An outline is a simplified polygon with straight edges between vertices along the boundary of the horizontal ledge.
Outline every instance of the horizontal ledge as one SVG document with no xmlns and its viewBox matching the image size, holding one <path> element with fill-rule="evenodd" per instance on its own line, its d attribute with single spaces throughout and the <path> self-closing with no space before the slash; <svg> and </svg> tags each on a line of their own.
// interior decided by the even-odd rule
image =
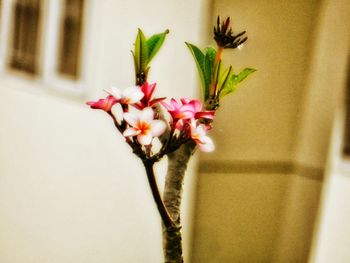
<svg viewBox="0 0 350 263">
<path fill-rule="evenodd" d="M 304 177 L 309 179 L 322 181 L 324 177 L 324 170 L 323 168 L 307 166 L 299 164 L 293 162 L 275 161 L 209 161 L 199 162 L 199 173 L 230 173 L 235 174 L 239 173 L 248 174 L 294 174 L 298 176 Z"/>
</svg>

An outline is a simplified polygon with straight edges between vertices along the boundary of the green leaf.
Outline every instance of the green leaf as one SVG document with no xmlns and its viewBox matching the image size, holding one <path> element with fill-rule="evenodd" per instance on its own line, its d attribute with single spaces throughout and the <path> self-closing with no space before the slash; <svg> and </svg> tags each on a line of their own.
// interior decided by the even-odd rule
<svg viewBox="0 0 350 263">
<path fill-rule="evenodd" d="M 251 68 L 246 68 L 237 75 L 231 73 L 223 87 L 221 88 L 220 93 L 220 98 L 224 97 L 224 96 L 233 92 L 237 89 L 238 84 L 244 80 L 246 78 L 252 73 L 256 71 L 255 69 Z"/>
<path fill-rule="evenodd" d="M 146 43 L 147 43 L 148 51 L 148 65 L 150 62 L 159 50 L 163 44 L 166 36 L 169 32 L 169 30 L 166 30 L 165 32 L 157 34 L 154 35 L 149 38 Z"/>
<path fill-rule="evenodd" d="M 216 55 L 216 49 L 212 47 L 207 47 L 205 49 L 204 71 L 205 84 L 204 91 L 204 101 L 205 101 L 209 98 L 210 92 L 210 86 L 211 82 L 214 72 L 214 63 Z"/>
<path fill-rule="evenodd" d="M 138 32 L 135 43 L 135 48 L 134 55 L 135 65 L 137 72 L 143 72 L 146 68 L 148 63 L 149 57 L 148 48 L 145 35 L 144 34 L 141 29 L 138 29 Z"/>
<path fill-rule="evenodd" d="M 217 52 L 215 48 L 211 47 L 209 47 L 205 48 L 204 53 L 197 47 L 194 45 L 186 42 L 186 44 L 194 58 L 198 71 L 198 72 L 200 76 L 202 88 L 202 93 L 205 101 L 209 98 L 210 89 L 210 85 L 216 71 L 214 67 L 216 66 L 214 65 L 216 54 Z M 216 68 L 219 70 L 220 68 L 221 67 Z"/>
<path fill-rule="evenodd" d="M 210 87 L 212 72 L 212 64 L 210 56 L 207 54 L 206 53 L 204 60 L 204 64 L 203 68 L 204 72 L 204 84 L 205 84 L 203 88 L 204 88 L 204 101 L 209 98 L 210 92 Z"/>
<path fill-rule="evenodd" d="M 241 71 L 238 75 L 236 79 L 237 82 L 238 80 L 237 84 L 241 82 L 252 73 L 256 71 L 256 69 L 250 68 L 245 68 L 245 69 Z"/>
<path fill-rule="evenodd" d="M 228 85 L 228 81 L 230 77 L 230 75 L 231 77 L 233 73 L 232 70 L 232 66 L 231 66 L 228 68 L 221 74 L 220 75 L 217 86 L 218 91 L 219 90 L 223 89 L 226 85 L 227 83 Z"/>
<path fill-rule="evenodd" d="M 205 48 L 205 53 L 206 55 L 209 59 L 211 66 L 211 68 L 213 68 L 215 59 L 217 52 L 217 51 L 214 47 L 208 46 L 210 47 Z"/>
<path fill-rule="evenodd" d="M 201 50 L 199 48 L 192 44 L 185 42 L 191 53 L 194 58 L 197 68 L 198 72 L 200 76 L 202 87 L 202 93 L 205 98 L 207 91 L 207 79 L 206 75 L 207 73 L 205 69 L 205 56 Z"/>
</svg>

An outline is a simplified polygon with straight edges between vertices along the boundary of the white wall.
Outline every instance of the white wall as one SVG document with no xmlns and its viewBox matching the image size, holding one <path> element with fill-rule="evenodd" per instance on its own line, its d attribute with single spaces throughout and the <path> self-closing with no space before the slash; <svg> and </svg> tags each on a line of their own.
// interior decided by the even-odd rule
<svg viewBox="0 0 350 263">
<path fill-rule="evenodd" d="M 169 28 L 171 32 L 163 48 L 152 65 L 150 81 L 157 81 L 159 85 L 157 93 L 168 96 L 191 96 L 196 93 L 195 67 L 183 41 L 199 42 L 202 24 L 206 25 L 206 1 L 195 0 L 183 2 L 175 1 L 104 1 L 90 0 L 92 20 L 88 32 L 91 42 L 89 46 L 86 85 L 89 94 L 83 99 L 70 99 L 47 90 L 47 86 L 38 81 L 34 83 L 28 80 L 21 81 L 3 75 L 0 81 L 0 252 L 0 263 L 10 263 L 121 262 L 161 262 L 161 233 L 160 222 L 141 164 L 132 154 L 112 125 L 111 121 L 103 112 L 90 110 L 83 101 L 94 99 L 104 95 L 102 90 L 113 84 L 122 88 L 134 84 L 131 51 L 137 28 L 142 27 L 146 36 Z M 187 190 L 184 222 L 185 226 L 185 253 L 188 258 L 190 237 L 190 183 Z M 194 178 L 192 168 L 187 178 Z"/>
</svg>

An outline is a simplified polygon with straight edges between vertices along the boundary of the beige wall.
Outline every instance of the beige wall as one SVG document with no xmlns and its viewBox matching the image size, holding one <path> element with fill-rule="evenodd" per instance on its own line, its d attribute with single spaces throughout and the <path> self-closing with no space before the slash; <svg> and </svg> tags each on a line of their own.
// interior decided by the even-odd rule
<svg viewBox="0 0 350 263">
<path fill-rule="evenodd" d="M 86 263 L 101 262 L 161 262 L 161 233 L 160 222 L 141 164 L 134 156 L 114 129 L 110 119 L 102 112 L 90 110 L 83 102 L 87 99 L 95 99 L 103 95 L 102 90 L 113 84 L 122 88 L 134 84 L 133 65 L 130 51 L 136 34 L 137 27 L 142 27 L 147 35 L 169 28 L 171 32 L 163 49 L 153 63 L 150 80 L 159 82 L 158 94 L 169 96 L 192 96 L 195 92 L 195 79 L 191 56 L 185 46 L 184 41 L 199 42 L 202 23 L 206 24 L 206 1 L 194 0 L 181 3 L 177 1 L 104 1 L 90 0 L 91 18 L 87 30 L 90 35 L 86 87 L 89 93 L 83 98 L 71 99 L 67 96 L 61 96 L 47 90 L 50 86 L 43 85 L 40 80 L 34 83 L 28 80 L 20 81 L 15 77 L 10 79 L 5 75 L 1 77 L 0 94 L 0 263 L 55 263 L 82 262 Z M 188 258 L 190 237 L 190 212 L 191 184 L 188 180 L 184 219 L 185 253 Z M 190 168 L 189 180 L 194 178 Z"/>
<path fill-rule="evenodd" d="M 319 60 L 317 66 L 314 70 L 315 80 L 318 75 L 318 81 L 314 81 L 315 87 L 318 86 L 329 96 L 325 97 L 334 105 L 332 113 L 334 117 L 332 122 L 333 126 L 331 144 L 328 156 L 328 163 L 325 183 L 323 187 L 321 208 L 319 213 L 317 230 L 314 236 L 313 247 L 309 263 L 318 263 L 335 262 L 344 263 L 350 261 L 350 255 L 348 247 L 350 233 L 349 222 L 350 218 L 349 203 L 350 184 L 349 169 L 349 158 L 342 157 L 342 142 L 344 127 L 344 121 L 345 117 L 344 112 L 345 85 L 349 72 L 349 52 L 350 36 L 349 32 L 350 20 L 350 5 L 349 1 L 326 1 L 324 5 L 321 31 L 319 35 L 319 44 L 318 48 Z M 333 48 L 329 40 L 332 39 L 332 42 L 337 43 L 337 48 Z"/>
<path fill-rule="evenodd" d="M 195 242 L 194 247 L 193 262 L 204 262 L 208 263 L 227 262 L 256 263 L 271 262 L 273 250 L 280 225 L 281 208 L 284 200 L 283 195 L 287 186 L 289 179 L 285 174 L 245 173 L 202 173 L 198 187 L 198 195 L 196 211 Z"/>
<path fill-rule="evenodd" d="M 309 68 L 311 64 L 320 5 L 319 1 L 234 1 L 216 0 L 214 5 L 212 22 L 217 14 L 224 16 L 231 15 L 235 32 L 247 30 L 248 42 L 241 51 L 227 52 L 226 64 L 233 64 L 237 73 L 245 67 L 253 67 L 259 69 L 241 87 L 236 93 L 222 102 L 222 107 L 218 113 L 213 134 L 217 148 L 215 154 L 202 155 L 196 218 L 193 262 L 204 262 L 204 258 L 208 257 L 208 262 L 245 262 L 270 263 L 303 262 L 307 261 L 317 208 L 327 147 L 323 147 L 327 138 L 327 130 L 320 137 L 312 136 L 314 146 L 310 150 L 305 143 L 305 133 L 310 134 L 314 123 L 317 127 L 328 129 L 328 137 L 331 124 L 321 117 L 317 119 L 310 112 L 309 106 L 313 107 L 312 112 L 320 110 L 309 103 Z"/>
<path fill-rule="evenodd" d="M 267 160 L 290 161 L 295 143 L 300 107 L 306 80 L 311 47 L 313 25 L 317 12 L 318 6 L 316 0 L 302 1 L 282 1 L 278 0 L 262 1 L 255 0 L 241 1 L 217 0 L 214 5 L 212 22 L 214 23 L 217 14 L 232 17 L 233 28 L 235 32 L 247 30 L 248 40 L 243 49 L 226 52 L 226 65 L 233 64 L 236 73 L 246 67 L 253 67 L 259 70 L 244 82 L 236 93 L 222 100 L 222 107 L 218 113 L 214 137 L 217 147 L 215 155 L 203 155 L 203 160 Z"/>
</svg>

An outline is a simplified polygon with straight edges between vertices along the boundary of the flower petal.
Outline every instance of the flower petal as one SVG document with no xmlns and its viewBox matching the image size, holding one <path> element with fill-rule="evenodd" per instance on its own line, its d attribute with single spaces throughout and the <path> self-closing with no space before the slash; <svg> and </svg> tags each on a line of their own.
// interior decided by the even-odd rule
<svg viewBox="0 0 350 263">
<path fill-rule="evenodd" d="M 180 100 L 184 106 L 184 104 L 188 104 L 191 100 L 187 98 L 181 98 Z"/>
<path fill-rule="evenodd" d="M 153 138 L 151 133 L 149 132 L 144 134 L 140 134 L 137 136 L 137 140 L 138 140 L 140 144 L 144 145 L 148 145 L 151 144 Z"/>
<path fill-rule="evenodd" d="M 175 113 L 174 112 L 174 117 L 178 119 L 189 119 L 194 117 L 195 115 L 196 114 L 192 111 L 187 110 L 185 111 L 179 111 Z"/>
<path fill-rule="evenodd" d="M 130 97 L 127 97 L 127 98 L 129 102 L 129 104 L 132 104 L 140 101 L 144 96 L 144 94 L 140 91 L 141 92 L 137 92 L 133 93 Z"/>
<path fill-rule="evenodd" d="M 213 141 L 208 137 L 206 136 L 201 138 L 202 142 L 203 143 L 199 143 L 198 145 L 201 151 L 206 152 L 211 152 L 215 150 L 215 147 Z"/>
<path fill-rule="evenodd" d="M 195 111 L 197 112 L 202 110 L 203 106 L 201 102 L 198 100 L 194 99 L 190 101 L 189 104 L 192 104 L 194 108 Z"/>
<path fill-rule="evenodd" d="M 195 114 L 195 118 L 197 119 L 202 118 L 210 119 L 214 119 L 215 111 L 201 111 L 203 112 L 198 112 Z"/>
<path fill-rule="evenodd" d="M 202 137 L 206 136 L 206 131 L 207 131 L 205 126 L 204 124 L 200 124 L 196 129 L 196 133 L 200 136 L 198 137 Z"/>
<path fill-rule="evenodd" d="M 152 121 L 153 121 L 154 117 L 154 112 L 152 108 L 151 107 L 147 107 L 143 109 L 140 115 L 140 121 L 143 121 L 149 123 Z"/>
<path fill-rule="evenodd" d="M 139 135 L 141 131 L 134 128 L 130 128 L 126 129 L 123 133 L 123 137 L 124 136 L 126 137 Z"/>
<path fill-rule="evenodd" d="M 124 118 L 123 117 L 123 109 L 120 103 L 116 103 L 112 108 L 112 112 L 116 119 L 118 124 L 120 125 Z"/>
<path fill-rule="evenodd" d="M 149 85 L 146 81 L 141 87 L 141 89 L 145 96 L 145 98 L 148 102 L 150 100 L 155 89 L 156 85 L 156 83 L 150 84 Z"/>
<path fill-rule="evenodd" d="M 181 106 L 173 97 L 170 102 L 172 106 L 175 110 L 180 108 Z"/>
<path fill-rule="evenodd" d="M 193 104 L 186 104 L 180 107 L 180 111 L 189 111 L 196 112 L 195 107 Z"/>
<path fill-rule="evenodd" d="M 165 98 L 166 100 L 166 97 L 162 97 L 160 98 L 156 98 L 150 101 L 149 104 L 151 106 L 152 106 L 164 100 Z"/>
<path fill-rule="evenodd" d="M 123 96 L 125 100 L 129 104 L 135 103 L 139 101 L 144 97 L 144 93 L 141 90 L 139 86 L 133 86 L 126 88 L 123 92 Z"/>
<path fill-rule="evenodd" d="M 167 109 L 166 110 L 170 111 L 174 111 L 174 109 L 172 105 L 168 104 L 167 103 L 162 101 L 161 104 L 163 106 Z"/>
<path fill-rule="evenodd" d="M 151 127 L 151 135 L 152 133 L 153 137 L 157 137 L 164 133 L 164 132 L 166 129 L 166 125 L 163 121 L 159 120 L 154 120 L 153 122 L 152 120 Z"/>
<path fill-rule="evenodd" d="M 121 90 L 115 87 L 111 87 L 111 91 L 109 92 L 107 91 L 109 94 L 113 96 L 116 100 L 120 100 L 122 98 L 122 94 Z"/>
<path fill-rule="evenodd" d="M 88 105 L 93 109 L 100 109 L 108 112 L 109 111 L 111 110 L 112 106 L 116 103 L 117 103 L 116 99 L 113 96 L 109 95 L 104 99 L 100 99 L 97 101 L 92 101 L 85 103 Z"/>
<path fill-rule="evenodd" d="M 138 126 L 137 125 L 138 119 L 139 119 L 137 115 L 136 117 L 133 113 L 126 112 L 128 113 L 124 113 L 123 118 L 124 116 L 125 121 L 130 125 L 134 127 Z"/>
</svg>

